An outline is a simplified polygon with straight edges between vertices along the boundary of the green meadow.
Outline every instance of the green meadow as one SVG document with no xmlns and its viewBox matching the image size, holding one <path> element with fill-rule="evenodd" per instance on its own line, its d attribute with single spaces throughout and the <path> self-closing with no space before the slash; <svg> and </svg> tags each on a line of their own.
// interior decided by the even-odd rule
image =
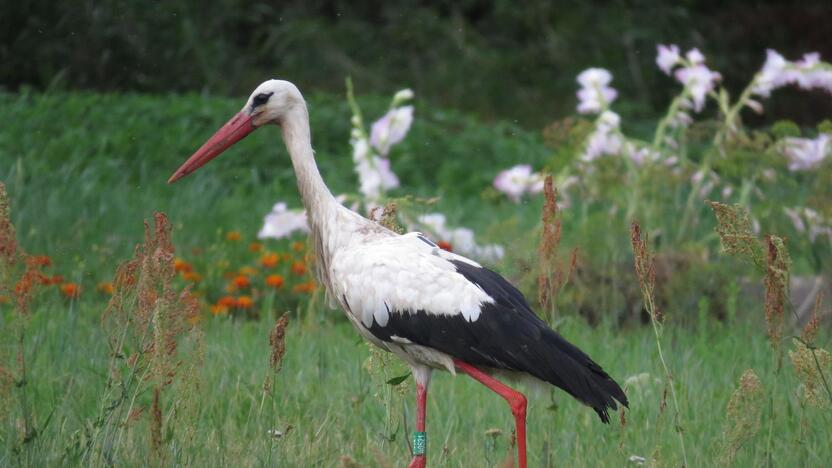
<svg viewBox="0 0 832 468">
<path fill-rule="evenodd" d="M 56 284 L 38 288 L 23 319 L 10 300 L 0 303 L 0 466 L 405 466 L 410 459 L 408 440 L 413 427 L 416 391 L 402 366 L 364 344 L 340 311 L 327 309 L 320 292 L 258 304 L 257 319 L 243 315 L 211 314 L 209 307 L 219 293 L 206 290 L 188 336 L 195 341 L 175 352 L 176 372 L 156 404 L 150 386 L 135 381 L 120 398 L 110 373 L 115 355 L 103 317 L 110 298 L 98 285 L 112 281 L 119 263 L 129 260 L 144 237 L 144 222 L 160 211 L 168 215 L 177 256 L 193 262 L 209 281 L 222 281 L 224 271 L 249 265 L 258 258 L 247 250 L 268 211 L 278 199 L 299 207 L 293 172 L 277 129 L 260 130 L 197 173 L 169 187 L 165 180 L 215 129 L 238 110 L 243 100 L 191 94 L 22 93 L 0 95 L 0 181 L 5 185 L 18 243 L 27 252 L 51 258 L 44 270 L 80 287 L 80 293 L 71 298 Z M 659 343 L 673 382 L 668 382 L 650 321 L 623 320 L 604 309 L 592 311 L 593 320 L 561 303 L 551 325 L 597 360 L 626 390 L 631 407 L 604 426 L 593 412 L 557 389 L 531 392 L 528 428 L 529 466 L 681 466 L 686 458 L 687 466 L 826 466 L 832 458 L 830 401 L 815 373 L 818 401 L 806 397 L 807 381 L 794 364 L 800 346 L 788 337 L 802 332 L 787 326 L 777 347 L 768 339 L 762 301 L 747 297 L 740 286 L 764 281 L 738 262 L 718 265 L 734 276 L 733 296 L 717 302 L 690 290 L 697 300 L 664 301 Z M 535 257 L 542 199 L 516 204 L 498 198 L 490 187 L 496 170 L 522 162 L 541 167 L 553 157 L 542 136 L 507 122 L 485 122 L 459 112 L 417 102 L 413 130 L 390 157 L 402 184 L 392 195 L 411 198 L 416 213 L 438 210 L 476 231 L 479 240 L 507 245 L 507 256 L 493 267 L 521 285 L 534 305 L 527 264 Z M 428 464 L 448 467 L 505 466 L 513 460 L 511 413 L 503 401 L 467 376 L 435 372 L 428 398 Z M 340 95 L 308 95 L 314 146 L 321 170 L 333 193 L 355 192 L 356 178 L 350 156 L 350 108 Z M 271 370 L 269 336 L 276 318 L 287 311 L 290 318 L 282 367 Z M 566 217 L 562 241 L 569 246 L 591 243 L 586 230 L 571 230 Z M 381 115 L 386 109 L 386 97 L 360 97 L 365 115 Z M 635 285 L 631 251 L 621 250 L 609 256 L 626 259 L 623 277 Z M 161 406 L 160 442 L 153 441 L 153 410 Z M 290 241 L 264 242 L 266 250 L 291 252 Z M 821 329 L 815 343 L 829 349 L 829 327 Z M 566 282 L 564 293 L 580 288 L 591 295 L 592 285 Z M 831 376 L 828 354 L 820 354 L 818 367 Z M 680 408 L 677 415 L 668 387 L 674 387 Z M 25 360 L 25 381 L 17 371 L 21 353 Z M 598 233 L 607 228 L 601 216 L 594 221 Z M 187 283 L 178 277 L 172 286 L 178 293 Z M 230 231 L 242 234 L 238 244 L 228 241 Z M 740 380 L 749 368 L 757 378 Z"/>
</svg>

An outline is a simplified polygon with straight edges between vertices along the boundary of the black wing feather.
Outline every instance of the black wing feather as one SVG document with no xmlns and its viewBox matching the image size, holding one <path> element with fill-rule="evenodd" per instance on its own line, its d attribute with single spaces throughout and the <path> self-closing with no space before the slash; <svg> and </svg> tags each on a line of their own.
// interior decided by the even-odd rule
<svg viewBox="0 0 832 468">
<path fill-rule="evenodd" d="M 452 261 L 458 272 L 495 299 L 495 304 L 484 304 L 478 320 L 469 322 L 460 314 L 452 316 L 431 314 L 423 310 L 413 311 L 396 311 L 390 314 L 388 323 L 383 327 L 374 321 L 369 330 L 381 340 L 392 341 L 391 336 L 403 337 L 417 344 L 435 349 L 473 365 L 524 372 L 558 387 L 595 410 L 603 422 L 609 422 L 608 409 L 617 410 L 616 400 L 627 407 L 629 401 L 620 386 L 592 359 L 553 330 L 533 312 L 525 298 L 513 285 L 491 270 L 460 261 Z"/>
</svg>

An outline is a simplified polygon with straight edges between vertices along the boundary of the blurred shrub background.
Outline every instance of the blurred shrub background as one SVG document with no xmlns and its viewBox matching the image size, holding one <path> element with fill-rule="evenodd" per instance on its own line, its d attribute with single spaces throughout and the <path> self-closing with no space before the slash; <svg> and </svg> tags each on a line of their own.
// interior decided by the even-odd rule
<svg viewBox="0 0 832 468">
<path fill-rule="evenodd" d="M 613 71 L 616 85 L 631 106 L 618 111 L 629 117 L 645 117 L 665 107 L 675 84 L 661 75 L 654 65 L 656 43 L 674 43 L 703 50 L 713 68 L 722 71 L 729 90 L 742 86 L 764 61 L 766 48 L 776 49 L 790 58 L 811 50 L 832 57 L 832 11 L 826 2 L 726 2 L 599 1 L 531 0 L 519 7 L 512 0 L 412 1 L 361 2 L 312 0 L 275 2 L 231 0 L 208 2 L 197 0 L 141 1 L 95 0 L 58 2 L 1 0 L 0 12 L 0 88 L 15 91 L 26 85 L 39 89 L 82 89 L 134 91 L 204 91 L 221 94 L 243 95 L 266 76 L 278 76 L 303 84 L 303 90 L 342 92 L 344 76 L 351 75 L 361 87 L 385 94 L 406 85 L 435 104 L 474 112 L 485 118 L 503 118 L 539 128 L 548 121 L 572 113 L 576 73 L 598 63 Z M 830 100 L 810 99 L 796 91 L 784 91 L 767 104 L 767 118 L 787 118 L 809 126 L 832 111 Z"/>
</svg>

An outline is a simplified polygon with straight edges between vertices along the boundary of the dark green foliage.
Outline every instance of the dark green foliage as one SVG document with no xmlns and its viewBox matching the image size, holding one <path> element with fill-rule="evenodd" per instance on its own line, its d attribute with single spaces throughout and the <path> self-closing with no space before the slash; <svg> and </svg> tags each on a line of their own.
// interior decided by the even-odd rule
<svg viewBox="0 0 832 468">
<path fill-rule="evenodd" d="M 156 210 L 168 213 L 177 232 L 177 243 L 184 248 L 207 245 L 220 229 L 236 229 L 253 236 L 271 206 L 279 199 L 300 207 L 294 174 L 277 128 L 263 128 L 194 175 L 170 186 L 165 183 L 172 172 L 244 102 L 244 96 L 233 99 L 167 95 L 157 96 L 67 93 L 40 94 L 26 93 L 19 95 L 0 95 L 4 129 L 0 134 L 0 179 L 7 184 L 19 237 L 33 250 L 68 259 L 89 259 L 89 252 L 108 252 L 127 259 L 142 227 L 136 222 Z M 484 225 L 492 220 L 479 195 L 499 170 L 523 160 L 541 166 L 547 152 L 539 137 L 506 123 L 486 125 L 458 112 L 430 108 L 416 100 L 416 119 L 410 136 L 391 153 L 393 168 L 401 178 L 402 188 L 391 195 L 443 196 L 442 209 L 459 221 Z M 324 177 L 334 193 L 355 192 L 356 182 L 348 140 L 350 111 L 341 96 L 315 95 L 309 97 L 313 141 Z M 386 109 L 386 98 L 361 99 L 368 119 L 378 118 Z M 511 211 L 509 202 L 495 204 Z M 483 169 L 472 172 L 472 163 Z"/>
<path fill-rule="evenodd" d="M 530 2 L 498 1 L 363 2 L 329 1 L 223 1 L 177 0 L 154 2 L 109 0 L 31 1 L 1 0 L 0 9 L 0 85 L 16 90 L 21 86 L 87 88 L 109 90 L 245 92 L 269 76 L 288 78 L 308 90 L 340 91 L 345 75 L 354 76 L 356 83 L 384 93 L 405 85 L 445 106 L 474 110 L 485 116 L 497 115 L 537 125 L 572 112 L 576 73 L 590 66 L 608 67 L 616 77 L 614 83 L 629 104 L 624 113 L 663 108 L 674 84 L 654 66 L 656 43 L 677 42 L 684 48 L 699 47 L 724 76 L 729 89 L 736 91 L 763 62 L 765 49 L 772 47 L 791 57 L 816 49 L 826 58 L 832 55 L 828 8 L 819 3 L 811 7 L 750 2 L 718 3 L 688 1 L 671 5 L 657 0 L 606 3 L 534 0 Z M 776 97 L 768 115 L 788 116 L 809 124 L 832 111 L 828 99 L 803 100 L 800 91 Z"/>
</svg>

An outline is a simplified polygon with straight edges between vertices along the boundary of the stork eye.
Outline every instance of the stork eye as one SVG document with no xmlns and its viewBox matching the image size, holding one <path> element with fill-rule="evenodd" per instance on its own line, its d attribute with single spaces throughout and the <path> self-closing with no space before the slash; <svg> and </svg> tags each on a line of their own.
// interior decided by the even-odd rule
<svg viewBox="0 0 832 468">
<path fill-rule="evenodd" d="M 274 92 L 269 92 L 271 93 L 261 93 L 255 96 L 252 101 L 252 109 L 264 104 L 267 102 L 273 93 Z"/>
</svg>

